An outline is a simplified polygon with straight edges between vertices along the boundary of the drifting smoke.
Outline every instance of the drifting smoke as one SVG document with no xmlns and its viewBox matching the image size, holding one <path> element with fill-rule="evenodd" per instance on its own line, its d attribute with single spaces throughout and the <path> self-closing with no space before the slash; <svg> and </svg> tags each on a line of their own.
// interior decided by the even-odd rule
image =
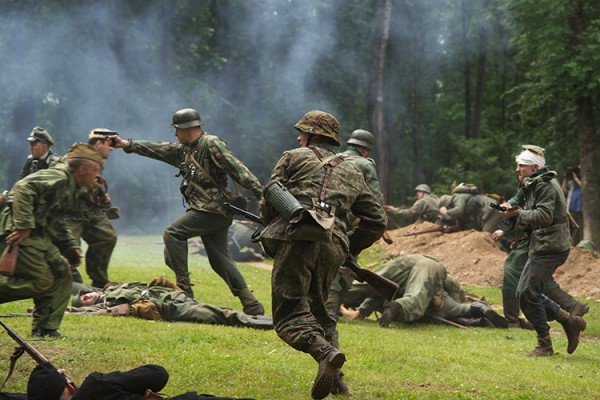
<svg viewBox="0 0 600 400">
<path fill-rule="evenodd" d="M 192 107 L 199 109 L 205 130 L 226 139 L 232 149 L 264 183 L 281 151 L 296 146 L 293 125 L 307 110 L 320 108 L 336 114 L 330 107 L 324 94 L 310 86 L 315 68 L 322 56 L 335 46 L 334 18 L 339 1 L 328 2 L 324 5 L 309 1 L 288 1 L 222 2 L 215 6 L 214 2 L 66 1 L 4 1 L 0 6 L 0 55 L 3 64 L 0 121 L 2 153 L 9 156 L 0 162 L 4 175 L 0 181 L 4 189 L 11 187 L 29 151 L 26 137 L 36 124 L 47 129 L 56 141 L 52 151 L 63 155 L 73 142 L 86 141 L 89 130 L 98 127 L 114 129 L 126 138 L 175 141 L 170 125 L 172 113 L 179 108 Z M 183 211 L 176 168 L 160 162 L 116 150 L 112 154 L 103 173 L 107 179 L 113 204 L 122 208 L 120 220 L 114 221 L 118 232 L 158 233 Z M 202 22 L 182 28 L 180 23 L 185 7 L 207 8 L 212 5 L 226 10 L 213 34 L 207 34 L 204 38 L 213 40 L 215 51 L 237 46 L 226 41 L 241 37 L 254 44 L 251 58 L 237 59 L 235 53 L 224 51 L 224 60 L 204 58 L 202 38 L 197 38 Z M 242 81 L 234 75 L 242 63 L 253 71 L 255 81 Z M 182 77 L 177 65 L 198 64 L 199 75 Z M 188 48 L 197 46 L 198 58 L 184 59 L 190 54 L 177 49 L 172 43 L 184 43 Z M 229 26 L 229 35 L 220 34 L 219 26 Z M 265 109 L 267 103 L 278 105 Z M 247 140 L 255 144 L 246 147 Z"/>
</svg>

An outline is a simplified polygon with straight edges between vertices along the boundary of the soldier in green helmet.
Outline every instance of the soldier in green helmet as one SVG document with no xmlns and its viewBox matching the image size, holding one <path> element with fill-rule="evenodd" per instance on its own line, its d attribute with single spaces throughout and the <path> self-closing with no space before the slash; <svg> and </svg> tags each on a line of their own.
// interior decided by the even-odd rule
<svg viewBox="0 0 600 400">
<path fill-rule="evenodd" d="M 66 155 L 66 165 L 49 168 L 30 175 L 17 182 L 12 190 L 13 199 L 12 204 L 5 205 L 0 212 L 0 254 L 8 246 L 20 245 L 15 270 L 12 276 L 0 274 L 0 303 L 30 298 L 34 298 L 32 333 L 33 337 L 60 337 L 59 328 L 70 296 L 72 279 L 69 267 L 65 261 L 65 257 L 71 266 L 80 265 L 81 251 L 64 218 L 67 211 L 73 207 L 76 191 L 83 187 L 91 187 L 96 184 L 104 159 L 91 145 L 81 143 L 73 146 Z"/>
<path fill-rule="evenodd" d="M 374 194 L 369 190 L 361 173 L 345 161 L 343 156 L 335 153 L 339 143 L 339 123 L 333 115 L 322 111 L 314 110 L 305 114 L 294 126 L 299 132 L 297 139 L 301 147 L 284 152 L 274 169 L 261 204 L 261 213 L 265 226 L 260 237 L 266 252 L 274 257 L 272 276 L 272 304 L 275 329 L 280 338 L 295 349 L 310 354 L 319 365 L 311 393 L 313 399 L 321 399 L 331 394 L 349 394 L 348 388 L 343 382 L 341 368 L 347 357 L 340 351 L 335 319 L 328 314 L 325 303 L 332 280 L 348 255 L 355 255 L 378 239 L 384 232 L 387 221 L 382 205 Z M 301 212 L 288 215 L 285 210 L 277 209 L 269 190 L 275 184 L 282 185 L 301 205 Z M 357 217 L 359 221 L 353 230 L 348 220 L 349 212 Z"/>
<path fill-rule="evenodd" d="M 233 214 L 223 203 L 233 199 L 234 195 L 227 186 L 228 175 L 244 188 L 250 189 L 258 200 L 262 194 L 262 187 L 259 181 L 243 163 L 237 159 L 222 139 L 202 130 L 200 114 L 194 109 L 186 108 L 175 112 L 171 121 L 179 143 L 161 143 L 129 139 L 125 140 L 117 136 L 113 139 L 115 147 L 124 149 L 125 153 L 133 153 L 161 161 L 178 168 L 182 177 L 181 191 L 189 207 L 185 214 L 172 223 L 164 232 L 165 254 L 165 263 L 175 272 L 177 285 L 185 291 L 188 296 L 194 297 L 188 269 L 188 239 L 201 236 L 211 267 L 227 284 L 233 295 L 238 297 L 242 303 L 244 312 L 251 315 L 264 315 L 264 308 L 251 291 L 228 251 L 227 231 L 232 222 Z"/>
<path fill-rule="evenodd" d="M 440 219 L 439 204 L 439 198 L 433 194 L 429 185 L 425 184 L 419 184 L 414 189 L 417 199 L 410 208 L 399 208 L 388 205 L 383 206 L 388 214 L 388 215 L 392 216 L 395 222 L 400 226 L 405 226 L 414 223 L 419 223 L 424 221 L 435 222 Z"/>
</svg>

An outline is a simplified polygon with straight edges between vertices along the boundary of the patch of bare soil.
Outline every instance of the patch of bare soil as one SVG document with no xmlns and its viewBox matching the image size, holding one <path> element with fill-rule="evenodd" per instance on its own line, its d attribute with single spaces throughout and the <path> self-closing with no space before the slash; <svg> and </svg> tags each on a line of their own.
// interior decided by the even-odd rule
<svg viewBox="0 0 600 400">
<path fill-rule="evenodd" d="M 502 287 L 503 264 L 507 254 L 498 248 L 489 233 L 471 230 L 445 234 L 437 232 L 424 234 L 416 236 L 402 236 L 407 234 L 434 226 L 434 224 L 425 222 L 417 225 L 411 225 L 388 232 L 393 240 L 392 244 L 388 245 L 381 241 L 381 246 L 385 249 L 388 259 L 414 253 L 422 253 L 431 255 L 441 260 L 451 274 L 458 278 L 461 283 L 468 286 L 485 286 Z M 572 295 L 600 299 L 600 258 L 596 258 L 593 252 L 580 248 L 573 248 L 566 263 L 557 269 L 554 277 L 561 287 Z"/>
</svg>

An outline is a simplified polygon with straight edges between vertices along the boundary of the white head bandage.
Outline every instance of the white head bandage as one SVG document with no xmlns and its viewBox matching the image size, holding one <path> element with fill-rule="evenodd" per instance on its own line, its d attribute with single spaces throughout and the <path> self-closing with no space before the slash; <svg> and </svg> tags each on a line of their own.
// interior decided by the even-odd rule
<svg viewBox="0 0 600 400">
<path fill-rule="evenodd" d="M 543 168 L 545 165 L 545 158 L 540 155 L 528 150 L 524 150 L 518 155 L 515 158 L 517 164 L 527 165 L 531 166 L 532 165 L 538 165 L 539 168 Z"/>
</svg>

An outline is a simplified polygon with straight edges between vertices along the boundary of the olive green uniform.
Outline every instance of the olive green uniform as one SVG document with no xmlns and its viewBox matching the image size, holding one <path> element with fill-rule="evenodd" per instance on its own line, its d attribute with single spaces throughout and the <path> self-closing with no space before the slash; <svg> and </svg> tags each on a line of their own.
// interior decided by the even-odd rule
<svg viewBox="0 0 600 400">
<path fill-rule="evenodd" d="M 294 236 L 289 223 L 268 203 L 261 201 L 261 213 L 265 226 L 261 238 L 267 253 L 274 256 L 272 276 L 272 300 L 275 329 L 280 338 L 297 350 L 308 353 L 318 362 L 328 350 L 338 346 L 337 340 L 336 321 L 328 315 L 325 304 L 331 281 L 349 253 L 355 255 L 378 239 L 384 232 L 387 221 L 382 205 L 366 185 L 363 176 L 353 167 L 344 161 L 332 168 L 322 201 L 331 207 L 334 218 L 333 226 L 329 230 L 331 239 L 315 242 L 313 236 Z M 320 143 L 314 146 L 304 147 L 284 152 L 272 173 L 270 182 L 279 181 L 302 203 L 311 204 L 320 196 L 325 176 L 324 168 L 314 169 L 324 159 L 335 156 L 335 146 Z M 349 236 L 349 212 L 361 220 Z M 308 170 L 316 171 L 306 176 Z M 308 209 L 315 209 L 307 204 Z"/>
<path fill-rule="evenodd" d="M 134 153 L 165 162 L 180 169 L 183 178 L 181 190 L 189 206 L 185 213 L 164 231 L 165 252 L 165 262 L 176 274 L 177 283 L 188 295 L 193 296 L 193 292 L 190 286 L 188 266 L 188 239 L 200 236 L 204 245 L 211 267 L 227 284 L 236 297 L 247 285 L 241 273 L 228 252 L 228 229 L 232 222 L 232 213 L 223 203 L 234 196 L 227 187 L 227 176 L 231 177 L 242 186 L 251 190 L 258 199 L 261 195 L 262 188 L 258 180 L 241 161 L 236 158 L 223 140 L 218 137 L 204 133 L 199 139 L 187 145 L 179 144 L 129 140 L 128 145 L 123 149 L 128 153 Z M 203 171 L 198 168 L 195 162 L 199 163 Z"/>
<path fill-rule="evenodd" d="M 473 229 L 480 231 L 493 233 L 497 228 L 497 213 L 489 205 L 496 200 L 483 195 L 463 192 L 457 187 L 452 195 L 451 202 L 451 207 L 443 218 L 457 221 L 458 225 L 462 230 Z"/>
<path fill-rule="evenodd" d="M 265 329 L 272 329 L 272 324 L 269 317 L 253 317 L 226 307 L 220 307 L 200 302 L 186 295 L 183 291 L 161 286 L 148 286 L 142 282 L 132 282 L 109 286 L 100 292 L 99 302 L 93 306 L 81 307 L 72 307 L 68 310 L 75 312 L 94 312 L 123 304 L 132 305 L 132 315 L 144 319 L 184 322 Z M 84 288 L 84 292 L 96 291 L 96 288 L 79 286 Z"/>
<path fill-rule="evenodd" d="M 68 210 L 72 208 L 75 201 L 76 185 L 71 173 L 66 167 L 46 169 L 30 175 L 17 182 L 12 190 L 14 198 L 11 206 L 4 207 L 0 214 L 0 253 L 6 246 L 4 238 L 13 230 L 31 229 L 30 237 L 20 243 L 18 256 L 14 276 L 0 275 L 0 303 L 30 298 L 34 299 L 33 329 L 55 330 L 59 328 L 69 299 L 72 278 L 69 267 L 61 256 L 61 253 L 70 259 L 79 247 L 65 221 L 64 216 Z"/>
<path fill-rule="evenodd" d="M 363 175 L 366 184 L 381 204 L 384 204 L 384 197 L 380 189 L 380 185 L 378 179 L 374 160 L 370 158 L 362 156 L 358 151 L 355 146 L 349 145 L 347 150 L 342 153 L 346 162 L 352 166 Z M 337 318 L 339 313 L 339 294 L 344 291 L 348 290 L 352 282 L 352 278 L 338 272 L 333 280 L 329 291 L 329 295 L 326 302 L 326 306 L 330 314 L 333 318 Z M 351 224 L 353 221 L 349 221 Z"/>
<path fill-rule="evenodd" d="M 88 246 L 85 256 L 85 266 L 86 272 L 91 281 L 91 286 L 102 287 L 109 282 L 108 271 L 109 262 L 117 242 L 117 235 L 107 216 L 105 207 L 103 207 L 104 193 L 98 188 L 80 188 L 74 208 L 70 211 L 67 217 L 69 225 L 75 238 L 79 242 L 82 238 Z M 82 278 L 77 270 L 72 270 L 74 282 L 83 282 Z"/>
<path fill-rule="evenodd" d="M 416 200 L 410 208 L 400 209 L 390 212 L 391 215 L 396 223 L 400 226 L 405 226 L 414 223 L 419 223 L 424 221 L 433 222 L 438 221 L 440 217 L 439 206 L 439 198 L 432 194 L 425 193 L 423 197 Z"/>
<path fill-rule="evenodd" d="M 454 278 L 450 276 L 442 263 L 433 257 L 427 255 L 413 254 L 398 258 L 387 263 L 375 270 L 376 273 L 391 280 L 399 285 L 399 289 L 394 301 L 400 305 L 400 311 L 397 322 L 408 322 L 415 321 L 425 316 L 433 315 L 448 319 L 465 318 L 471 318 L 470 304 L 460 304 L 461 287 Z M 384 302 L 383 296 L 368 284 L 354 281 L 349 291 L 342 295 L 342 303 L 348 307 L 356 308 L 363 316 L 367 317 L 375 311 L 382 311 Z M 442 301 L 435 305 L 431 303 L 435 295 L 439 296 Z"/>
</svg>

